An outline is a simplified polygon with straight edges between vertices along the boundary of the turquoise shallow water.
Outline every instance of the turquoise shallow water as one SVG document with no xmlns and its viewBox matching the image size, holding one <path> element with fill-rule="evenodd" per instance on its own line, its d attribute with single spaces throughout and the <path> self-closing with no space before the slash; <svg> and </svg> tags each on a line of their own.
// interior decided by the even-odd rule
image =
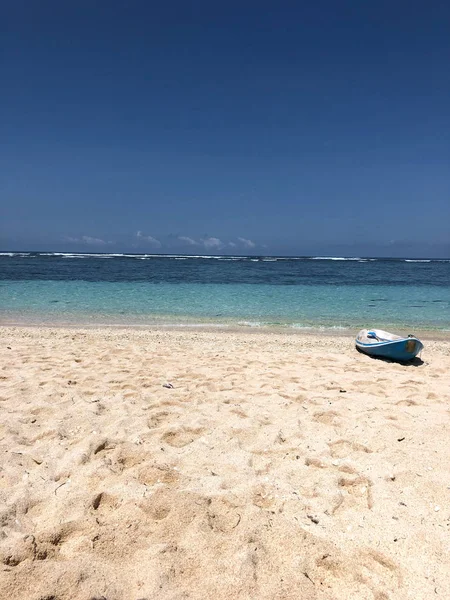
<svg viewBox="0 0 450 600">
<path fill-rule="evenodd" d="M 294 328 L 360 328 L 368 326 L 386 329 L 450 331 L 450 261 L 415 262 L 356 259 L 350 260 L 277 259 L 269 258 L 231 258 L 148 257 L 51 255 L 28 254 L 0 256 L 0 319 L 2 323 L 153 325 L 210 325 L 254 327 L 271 326 Z"/>
</svg>

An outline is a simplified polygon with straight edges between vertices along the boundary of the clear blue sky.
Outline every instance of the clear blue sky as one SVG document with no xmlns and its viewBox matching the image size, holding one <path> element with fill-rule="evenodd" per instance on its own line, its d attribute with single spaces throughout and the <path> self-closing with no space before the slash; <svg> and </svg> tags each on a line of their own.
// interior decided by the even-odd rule
<svg viewBox="0 0 450 600">
<path fill-rule="evenodd" d="M 0 249 L 216 253 L 450 256 L 450 3 L 446 1 L 403 1 L 225 2 L 76 1 L 20 0 L 0 5 Z"/>
</svg>

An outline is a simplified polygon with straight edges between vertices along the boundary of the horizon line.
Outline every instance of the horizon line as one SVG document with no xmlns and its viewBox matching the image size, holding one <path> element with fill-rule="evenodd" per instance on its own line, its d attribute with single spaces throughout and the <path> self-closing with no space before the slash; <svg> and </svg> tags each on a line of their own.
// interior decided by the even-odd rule
<svg viewBox="0 0 450 600">
<path fill-rule="evenodd" d="M 72 251 L 32 250 L 0 250 L 0 255 L 34 254 L 53 255 L 104 256 L 116 257 L 127 256 L 136 256 L 169 258 L 172 257 L 195 258 L 205 258 L 209 257 L 216 258 L 263 258 L 286 259 L 314 259 L 331 260 L 335 259 L 360 260 L 370 259 L 377 260 L 404 260 L 427 261 L 450 261 L 450 256 L 446 257 L 388 256 L 360 255 L 356 256 L 328 255 L 313 254 L 309 255 L 254 254 L 199 254 L 177 253 L 119 252 L 94 252 Z"/>
</svg>

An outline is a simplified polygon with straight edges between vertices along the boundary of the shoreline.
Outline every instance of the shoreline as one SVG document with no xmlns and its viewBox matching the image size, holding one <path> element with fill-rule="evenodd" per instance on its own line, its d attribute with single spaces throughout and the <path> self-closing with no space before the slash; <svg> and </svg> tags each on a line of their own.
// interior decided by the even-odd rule
<svg viewBox="0 0 450 600">
<path fill-rule="evenodd" d="M 42 323 L 4 322 L 0 321 L 0 329 L 24 330 L 29 329 L 34 330 L 38 329 L 49 330 L 101 331 L 144 332 L 154 333 L 163 332 L 193 332 L 216 333 L 222 335 L 230 334 L 255 335 L 269 335 L 303 337 L 313 337 L 350 338 L 354 340 L 359 330 L 355 328 L 299 327 L 261 325 L 257 326 L 253 325 L 219 324 L 215 325 L 210 323 L 201 324 L 197 323 L 193 324 L 143 324 L 87 323 L 83 322 L 77 323 Z M 411 332 L 417 337 L 425 341 L 438 341 L 450 342 L 450 331 L 423 329 L 415 329 Z M 406 328 L 393 329 L 407 335 Z"/>
</svg>

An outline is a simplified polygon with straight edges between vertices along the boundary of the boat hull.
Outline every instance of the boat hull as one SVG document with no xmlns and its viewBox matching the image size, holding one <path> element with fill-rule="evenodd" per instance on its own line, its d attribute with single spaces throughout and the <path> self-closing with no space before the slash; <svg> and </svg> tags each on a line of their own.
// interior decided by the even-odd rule
<svg viewBox="0 0 450 600">
<path fill-rule="evenodd" d="M 394 339 L 369 340 L 367 334 L 367 330 L 363 330 L 355 340 L 356 348 L 360 351 L 370 356 L 388 359 L 401 362 L 406 362 L 415 358 L 423 348 L 422 342 L 414 337 L 401 338 L 390 334 Z"/>
</svg>

